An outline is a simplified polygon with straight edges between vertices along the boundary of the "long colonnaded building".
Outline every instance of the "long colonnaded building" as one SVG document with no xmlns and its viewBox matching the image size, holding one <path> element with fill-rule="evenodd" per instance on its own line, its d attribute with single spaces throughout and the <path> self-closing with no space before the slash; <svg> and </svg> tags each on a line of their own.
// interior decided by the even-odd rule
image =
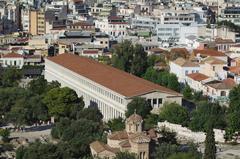
<svg viewBox="0 0 240 159">
<path fill-rule="evenodd" d="M 155 110 L 162 106 L 164 102 L 175 102 L 181 105 L 182 101 L 182 95 L 174 91 L 148 81 L 125 72 L 120 70 L 85 57 L 81 57 L 76 55 L 70 54 L 65 53 L 57 56 L 51 57 L 46 58 L 45 63 L 45 79 L 50 82 L 51 81 L 58 81 L 63 87 L 65 86 L 75 90 L 78 95 L 83 97 L 86 106 L 97 106 L 104 116 L 104 120 L 107 120 L 119 117 L 125 118 L 125 112 L 127 108 L 127 104 L 135 97 L 141 97 L 146 98 L 153 108 Z"/>
</svg>

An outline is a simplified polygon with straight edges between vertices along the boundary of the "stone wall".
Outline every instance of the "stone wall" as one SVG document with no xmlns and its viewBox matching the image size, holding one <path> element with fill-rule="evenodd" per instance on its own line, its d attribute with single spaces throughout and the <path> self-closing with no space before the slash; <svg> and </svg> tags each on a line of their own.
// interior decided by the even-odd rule
<svg viewBox="0 0 240 159">
<path fill-rule="evenodd" d="M 171 131 L 176 132 L 177 138 L 179 140 L 189 140 L 195 143 L 201 143 L 205 141 L 205 138 L 206 136 L 204 132 L 194 132 L 187 128 L 177 124 L 173 124 L 166 121 L 164 122 L 158 122 L 158 128 L 161 129 L 165 127 L 167 129 Z M 224 143 L 225 141 L 224 136 L 225 132 L 224 130 L 214 129 L 215 135 L 215 141 L 217 142 Z"/>
</svg>

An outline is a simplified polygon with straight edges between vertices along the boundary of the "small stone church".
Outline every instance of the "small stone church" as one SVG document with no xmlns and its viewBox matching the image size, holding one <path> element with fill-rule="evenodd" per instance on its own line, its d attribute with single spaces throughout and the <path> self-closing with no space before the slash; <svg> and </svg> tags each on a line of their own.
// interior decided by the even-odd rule
<svg viewBox="0 0 240 159">
<path fill-rule="evenodd" d="M 125 130 L 113 132 L 113 133 L 108 135 L 107 138 L 107 144 L 97 141 L 94 142 L 90 144 L 90 146 L 91 152 L 93 157 L 106 158 L 113 159 L 116 155 L 117 152 L 122 152 L 127 151 L 131 153 L 135 153 L 139 159 L 149 159 L 149 147 L 151 139 L 153 139 L 157 137 L 157 136 L 154 131 L 144 132 L 142 127 L 143 125 L 143 120 L 141 116 L 135 113 L 126 119 L 125 126 Z"/>
</svg>

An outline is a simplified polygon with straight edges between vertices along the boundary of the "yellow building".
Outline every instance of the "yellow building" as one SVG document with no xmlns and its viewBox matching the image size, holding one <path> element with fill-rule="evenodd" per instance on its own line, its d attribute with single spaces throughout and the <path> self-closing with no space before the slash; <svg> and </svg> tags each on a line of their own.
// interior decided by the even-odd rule
<svg viewBox="0 0 240 159">
<path fill-rule="evenodd" d="M 45 34 L 45 17 L 44 10 L 31 10 L 30 12 L 29 21 L 30 25 L 29 26 L 29 30 L 30 34 L 35 35 L 41 35 Z"/>
</svg>

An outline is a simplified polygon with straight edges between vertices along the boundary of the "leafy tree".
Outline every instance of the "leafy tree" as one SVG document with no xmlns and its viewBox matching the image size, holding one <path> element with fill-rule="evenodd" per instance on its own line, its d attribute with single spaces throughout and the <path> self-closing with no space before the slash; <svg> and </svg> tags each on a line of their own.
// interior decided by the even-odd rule
<svg viewBox="0 0 240 159">
<path fill-rule="evenodd" d="M 155 159 L 167 159 L 169 156 L 178 152 L 178 146 L 174 144 L 173 145 L 168 143 L 162 143 L 157 147 L 156 148 L 154 156 Z"/>
<path fill-rule="evenodd" d="M 82 118 L 94 121 L 95 122 L 101 122 L 103 118 L 103 115 L 102 114 L 98 108 L 94 106 L 89 106 L 88 108 L 84 108 L 83 110 L 78 113 L 77 118 L 80 119 Z"/>
<path fill-rule="evenodd" d="M 47 106 L 49 111 L 49 115 L 53 116 L 57 118 L 66 116 L 70 116 L 71 111 L 73 107 L 80 106 L 78 107 L 83 107 L 82 102 L 80 97 L 79 99 L 75 91 L 67 87 L 62 87 L 64 88 L 54 88 L 47 92 L 44 97 L 43 101 L 46 105 Z"/>
<path fill-rule="evenodd" d="M 3 87 L 11 87 L 18 86 L 18 84 L 20 80 L 22 77 L 22 75 L 21 70 L 19 70 L 15 68 L 7 68 L 9 69 L 4 69 L 3 73 L 0 80 L 0 85 Z"/>
<path fill-rule="evenodd" d="M 183 90 L 183 95 L 185 99 L 192 99 L 193 94 L 192 96 L 192 90 L 189 85 L 186 85 Z"/>
<path fill-rule="evenodd" d="M 29 84 L 28 89 L 32 92 L 36 94 L 43 94 L 41 93 L 45 92 L 46 86 L 47 88 L 48 83 L 44 78 L 42 75 L 41 77 L 40 77 L 29 82 Z"/>
<path fill-rule="evenodd" d="M 1 88 L 0 91 L 0 114 L 3 115 L 4 115 L 11 110 L 11 107 L 15 104 L 17 99 L 21 99 L 22 98 L 26 95 L 26 91 L 24 89 L 20 88 L 13 87 L 11 88 Z"/>
<path fill-rule="evenodd" d="M 30 82 L 28 85 L 28 89 L 35 94 L 39 94 L 40 95 L 45 93 L 54 88 L 56 88 L 60 87 L 60 83 L 59 83 L 56 81 L 54 81 L 50 83 L 47 82 L 47 80 L 45 80 L 43 76 L 40 77 L 31 81 Z"/>
<path fill-rule="evenodd" d="M 1 129 L 0 127 L 0 136 L 2 137 L 2 141 L 7 142 L 8 142 L 10 133 L 11 132 L 7 129 Z"/>
<path fill-rule="evenodd" d="M 175 74 L 170 73 L 168 76 L 168 82 L 167 87 L 171 89 L 179 92 L 180 90 L 180 85 L 178 81 L 178 79 Z"/>
<path fill-rule="evenodd" d="M 177 144 L 176 133 L 175 132 L 171 132 L 167 130 L 164 128 L 160 130 L 161 137 L 159 139 L 159 143 L 166 143 L 173 144 Z"/>
<path fill-rule="evenodd" d="M 145 52 L 143 47 L 141 46 L 143 45 L 136 44 L 134 48 L 133 55 L 132 64 L 130 72 L 131 73 L 135 75 L 140 77 L 141 76 L 144 74 L 147 68 L 147 53 Z"/>
<path fill-rule="evenodd" d="M 113 159 L 137 159 L 136 154 L 127 152 L 120 152 L 118 153 L 117 153 L 115 158 Z"/>
<path fill-rule="evenodd" d="M 155 128 L 157 124 L 157 123 L 159 120 L 159 116 L 156 114 L 149 114 L 149 116 L 148 114 L 144 120 L 144 128 L 147 130 L 153 128 Z"/>
<path fill-rule="evenodd" d="M 59 122 L 58 121 L 52 129 L 51 132 L 52 137 L 58 139 L 60 139 L 61 138 L 66 127 L 67 127 L 71 124 L 71 120 L 68 118 L 61 118 Z"/>
<path fill-rule="evenodd" d="M 52 133 L 53 137 L 57 137 L 60 141 L 61 147 L 66 145 L 65 149 L 70 152 L 68 154 L 70 155 L 69 158 L 81 158 L 85 156 L 90 154 L 89 144 L 95 140 L 99 139 L 102 135 L 103 131 L 102 127 L 101 122 L 95 122 L 91 120 L 84 119 L 74 120 L 70 121 L 69 119 L 65 119 L 63 120 L 61 119 L 59 123 L 58 122 L 54 128 L 53 127 Z"/>
<path fill-rule="evenodd" d="M 61 158 L 61 154 L 57 153 L 57 146 L 52 144 L 43 144 L 38 141 L 33 143 L 32 143 L 26 148 L 21 147 L 17 150 L 16 157 L 18 159 L 32 159 L 34 156 L 34 159 L 52 159 Z"/>
<path fill-rule="evenodd" d="M 158 75 L 159 75 L 158 71 L 153 68 L 154 67 L 151 67 L 147 68 L 147 69 L 144 75 L 143 74 L 143 78 L 152 82 L 160 84 L 158 81 Z"/>
<path fill-rule="evenodd" d="M 145 72 L 147 68 L 147 54 L 144 50 L 142 46 L 138 44 L 134 45 L 129 41 L 125 40 L 125 41 L 121 43 L 117 46 L 115 47 L 112 59 L 112 62 L 113 66 L 117 68 L 133 74 L 137 76 L 140 76 L 145 73 Z"/>
<path fill-rule="evenodd" d="M 216 103 L 211 103 L 207 102 L 203 101 L 205 102 L 200 102 L 197 106 L 196 110 L 193 111 L 191 116 L 190 128 L 195 131 L 202 131 L 206 130 L 207 122 L 208 124 L 209 120 L 210 118 L 213 122 L 213 126 L 214 128 L 223 129 L 226 127 L 225 115 L 226 113 L 226 108 Z"/>
<path fill-rule="evenodd" d="M 26 150 L 24 146 L 20 146 L 16 151 L 16 159 L 24 159 L 24 155 Z"/>
<path fill-rule="evenodd" d="M 165 63 L 166 62 L 164 58 L 164 57 L 157 55 L 151 55 L 147 57 L 149 58 L 147 60 L 148 66 L 148 68 L 152 68 L 156 63 L 161 62 Z"/>
<path fill-rule="evenodd" d="M 120 117 L 118 118 L 116 118 L 108 121 L 107 125 L 111 130 L 112 131 L 119 131 L 124 129 L 125 128 L 125 124 L 124 120 Z"/>
<path fill-rule="evenodd" d="M 228 137 L 226 138 L 228 139 L 232 139 L 234 133 L 240 131 L 240 117 L 239 119 L 240 113 L 240 85 L 239 85 L 231 90 L 229 95 L 230 103 L 227 114 L 226 119 L 227 117 L 227 132 L 226 132 Z"/>
<path fill-rule="evenodd" d="M 215 140 L 214 133 L 213 129 L 212 124 L 209 123 L 207 130 L 205 142 L 205 150 L 204 159 L 216 159 L 216 149 Z"/>
<path fill-rule="evenodd" d="M 176 103 L 169 103 L 171 104 L 165 103 L 163 107 L 161 108 L 160 113 L 160 118 L 164 120 L 166 120 L 172 123 L 184 125 L 187 125 L 189 121 L 189 114 L 186 108 L 185 108 L 181 106 Z"/>
<path fill-rule="evenodd" d="M 128 117 L 134 113 L 136 109 L 136 113 L 140 115 L 144 118 L 149 114 L 150 114 L 150 112 L 152 109 L 151 105 L 147 102 L 145 98 L 138 97 L 134 97 L 136 98 L 133 98 L 131 102 L 127 105 L 127 110 L 125 114 L 127 118 Z"/>
<path fill-rule="evenodd" d="M 176 75 L 173 74 L 166 71 L 158 71 L 151 67 L 149 67 L 146 71 L 144 75 L 143 74 L 143 78 L 157 84 L 164 86 L 173 90 L 178 91 L 180 90 L 180 83 L 179 83 L 177 78 Z"/>
<path fill-rule="evenodd" d="M 171 155 L 166 159 L 202 159 L 198 156 L 195 156 L 194 154 L 187 152 L 178 152 L 178 153 Z"/>
<path fill-rule="evenodd" d="M 7 113 L 7 120 L 13 123 L 17 126 L 19 126 L 31 124 L 35 123 L 41 120 L 46 121 L 48 118 L 48 110 L 46 106 L 42 103 L 41 98 L 40 96 L 34 96 L 30 97 L 31 94 L 30 94 L 20 99 L 17 99 L 15 104 L 12 107 L 9 113 Z"/>
</svg>

